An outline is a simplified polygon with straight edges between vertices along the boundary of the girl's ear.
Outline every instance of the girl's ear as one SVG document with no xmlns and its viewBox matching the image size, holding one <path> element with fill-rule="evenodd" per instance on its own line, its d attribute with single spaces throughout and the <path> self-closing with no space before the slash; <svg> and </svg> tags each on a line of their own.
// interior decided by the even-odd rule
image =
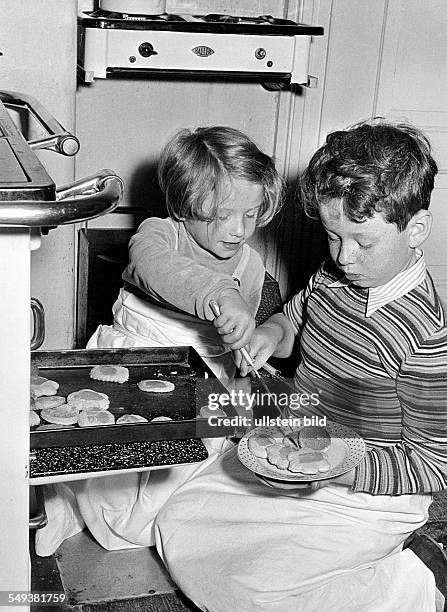
<svg viewBox="0 0 447 612">
<path fill-rule="evenodd" d="M 411 248 L 415 248 L 422 245 L 430 235 L 432 224 L 432 213 L 428 210 L 419 210 L 412 218 L 407 226 L 408 234 L 408 243 Z"/>
</svg>

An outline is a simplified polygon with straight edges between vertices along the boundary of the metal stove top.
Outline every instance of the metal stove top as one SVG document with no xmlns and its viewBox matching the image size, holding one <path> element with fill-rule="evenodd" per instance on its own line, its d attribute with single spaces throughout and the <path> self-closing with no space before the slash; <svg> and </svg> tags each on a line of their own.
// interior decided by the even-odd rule
<svg viewBox="0 0 447 612">
<path fill-rule="evenodd" d="M 278 35 L 288 36 L 299 35 L 323 35 L 323 28 L 319 26 L 311 26 L 294 22 L 295 21 L 274 17 L 270 15 L 264 15 L 257 17 L 237 16 L 213 13 L 205 15 L 175 14 L 167 13 L 156 15 L 141 15 L 126 13 L 111 12 L 100 9 L 96 11 L 81 14 L 80 18 L 83 26 L 107 29 L 128 29 L 161 30 L 189 32 L 206 32 L 219 34 Z"/>
</svg>

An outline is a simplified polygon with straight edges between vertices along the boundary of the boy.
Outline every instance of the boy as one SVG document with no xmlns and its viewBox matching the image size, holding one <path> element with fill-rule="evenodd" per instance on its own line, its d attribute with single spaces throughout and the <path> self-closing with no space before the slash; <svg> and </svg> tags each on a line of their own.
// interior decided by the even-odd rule
<svg viewBox="0 0 447 612">
<path fill-rule="evenodd" d="M 276 315 L 255 331 L 249 345 L 257 368 L 271 356 L 286 357 L 291 354 L 295 336 L 299 337 L 301 359 L 294 376 L 297 387 L 309 391 L 319 390 L 319 413 L 359 431 L 370 444 L 366 459 L 354 470 L 334 480 L 355 490 L 378 494 L 428 493 L 446 488 L 447 396 L 447 345 L 446 314 L 426 267 L 421 247 L 430 234 L 433 217 L 428 209 L 437 167 L 431 156 L 429 142 L 412 126 L 376 122 L 360 124 L 346 131 L 330 134 L 325 144 L 313 156 L 301 182 L 306 213 L 319 216 L 328 236 L 331 262 L 325 262 L 304 290 L 287 303 L 282 314 Z"/>
</svg>

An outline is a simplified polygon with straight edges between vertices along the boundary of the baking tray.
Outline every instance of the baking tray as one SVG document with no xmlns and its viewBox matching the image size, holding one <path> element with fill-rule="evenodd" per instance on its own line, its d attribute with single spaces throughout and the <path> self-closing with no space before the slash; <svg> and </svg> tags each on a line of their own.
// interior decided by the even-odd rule
<svg viewBox="0 0 447 612">
<path fill-rule="evenodd" d="M 74 426 L 54 429 L 32 428 L 30 434 L 31 459 L 30 464 L 30 478 L 52 474 L 102 472 L 189 463 L 205 459 L 209 455 L 200 439 L 235 435 L 235 427 L 213 426 L 204 418 L 196 418 L 201 406 L 207 403 L 206 389 L 225 392 L 225 388 L 214 377 L 192 347 L 165 347 L 141 349 L 108 349 L 53 351 L 34 351 L 31 355 L 31 373 L 59 382 L 57 394 L 66 397 L 69 393 L 82 389 L 90 389 L 107 394 L 110 401 L 109 411 L 117 418 L 124 414 L 139 414 L 149 420 L 158 416 L 169 416 L 173 421 L 87 427 Z M 88 376 L 93 365 L 121 365 L 129 368 L 129 380 L 123 384 L 93 380 Z M 172 381 L 176 388 L 171 393 L 146 393 L 137 388 L 137 382 L 144 379 L 158 379 Z M 229 417 L 237 415 L 232 406 L 227 406 L 226 411 Z M 211 387 L 204 382 L 207 377 Z"/>
</svg>

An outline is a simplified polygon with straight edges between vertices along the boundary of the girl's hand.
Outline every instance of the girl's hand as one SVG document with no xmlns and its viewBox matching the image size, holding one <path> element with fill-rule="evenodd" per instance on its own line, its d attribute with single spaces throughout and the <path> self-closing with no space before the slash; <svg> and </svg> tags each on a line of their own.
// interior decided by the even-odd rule
<svg viewBox="0 0 447 612">
<path fill-rule="evenodd" d="M 238 291 L 232 289 L 223 293 L 219 298 L 218 303 L 220 311 L 220 315 L 214 319 L 213 323 L 217 331 L 222 337 L 222 341 L 229 346 L 233 351 L 242 348 L 248 343 L 255 328 L 255 320 L 246 303 L 240 295 Z"/>
</svg>

